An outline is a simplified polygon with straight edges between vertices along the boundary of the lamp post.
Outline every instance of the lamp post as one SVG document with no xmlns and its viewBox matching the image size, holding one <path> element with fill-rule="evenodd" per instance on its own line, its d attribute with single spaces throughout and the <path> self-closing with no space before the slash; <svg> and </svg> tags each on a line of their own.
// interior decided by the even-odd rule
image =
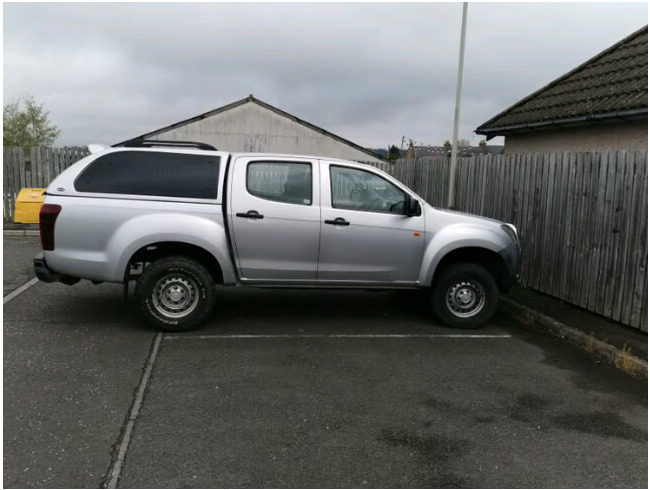
<svg viewBox="0 0 650 490">
<path fill-rule="evenodd" d="M 450 169 L 447 207 L 453 210 L 455 198 L 455 187 L 457 160 L 458 132 L 460 109 L 462 81 L 465 45 L 466 24 L 467 10 L 468 2 L 463 2 L 461 34 L 459 60 L 457 82 L 455 108 L 452 149 Z"/>
</svg>

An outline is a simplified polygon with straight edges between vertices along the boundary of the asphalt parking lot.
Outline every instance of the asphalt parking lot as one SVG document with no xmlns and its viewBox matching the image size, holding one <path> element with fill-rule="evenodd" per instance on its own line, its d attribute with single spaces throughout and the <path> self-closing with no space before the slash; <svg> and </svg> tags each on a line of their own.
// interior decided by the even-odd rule
<svg viewBox="0 0 650 490">
<path fill-rule="evenodd" d="M 70 487 L 177 488 L 243 487 L 252 488 L 281 487 L 319 488 L 514 487 L 646 488 L 648 484 L 647 383 L 624 374 L 557 340 L 532 332 L 501 314 L 480 331 L 456 331 L 434 324 L 416 295 L 388 293 L 232 290 L 223 291 L 212 321 L 201 331 L 162 336 L 140 323 L 133 304 L 123 302 L 121 285 L 80 283 L 74 286 L 38 283 L 4 305 L 4 428 L 3 483 L 6 488 Z M 4 296 L 32 279 L 31 259 L 39 249 L 37 237 L 4 237 Z"/>
</svg>

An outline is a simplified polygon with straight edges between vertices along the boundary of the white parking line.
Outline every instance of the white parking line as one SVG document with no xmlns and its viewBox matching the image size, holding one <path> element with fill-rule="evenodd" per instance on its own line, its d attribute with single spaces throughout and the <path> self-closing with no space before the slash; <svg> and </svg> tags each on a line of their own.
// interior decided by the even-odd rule
<svg viewBox="0 0 650 490">
<path fill-rule="evenodd" d="M 492 338 L 496 339 L 505 338 L 511 338 L 512 336 L 508 334 L 278 334 L 274 335 L 270 334 L 243 334 L 241 335 L 166 335 L 163 340 L 177 340 L 198 339 L 205 340 L 212 339 L 216 340 L 225 339 L 274 339 L 311 338 L 371 339 L 403 339 L 426 338 L 466 338 L 481 339 Z"/>
<path fill-rule="evenodd" d="M 12 292 L 3 298 L 3 305 L 7 303 L 28 289 L 34 285 L 39 282 L 38 278 L 34 278 L 28 282 Z"/>
<path fill-rule="evenodd" d="M 125 457 L 133 430 L 134 424 L 139 412 L 141 406 L 148 381 L 150 377 L 157 354 L 158 353 L 163 335 L 162 333 L 158 333 L 155 338 L 154 345 L 139 387 L 137 396 L 130 413 L 127 425 L 123 436 L 115 463 L 111 472 L 111 478 L 107 486 L 110 489 L 115 489 L 119 480 L 123 466 Z"/>
</svg>

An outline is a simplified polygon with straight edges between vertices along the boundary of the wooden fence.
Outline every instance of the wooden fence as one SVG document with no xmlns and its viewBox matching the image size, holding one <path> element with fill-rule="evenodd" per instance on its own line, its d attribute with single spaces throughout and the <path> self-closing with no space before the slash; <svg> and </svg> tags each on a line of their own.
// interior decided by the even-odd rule
<svg viewBox="0 0 650 490">
<path fill-rule="evenodd" d="M 522 285 L 545 293 L 633 327 L 647 331 L 647 229 L 648 211 L 647 188 L 647 151 L 614 151 L 599 153 L 577 153 L 480 156 L 458 160 L 455 209 L 514 223 L 519 231 L 523 258 Z M 12 219 L 16 195 L 23 187 L 46 187 L 53 177 L 89 152 L 84 148 L 34 148 L 27 159 L 21 149 L 5 148 L 3 171 L 3 210 L 5 219 Z M 445 156 L 399 161 L 393 165 L 381 165 L 382 169 L 399 179 L 434 206 L 446 207 L 448 193 L 449 161 Z"/>
<path fill-rule="evenodd" d="M 523 268 L 520 282 L 523 286 L 540 291 L 633 327 L 647 331 L 647 230 L 648 212 L 647 189 L 647 151 L 614 151 L 601 153 L 575 153 L 481 156 L 458 160 L 455 209 L 513 223 L 518 229 L 522 246 Z M 435 206 L 446 207 L 449 161 L 444 156 L 414 160 L 399 160 L 389 172 Z"/>
<path fill-rule="evenodd" d="M 9 148 L 3 146 L 3 220 L 13 220 L 16 200 L 18 194 L 22 188 L 46 188 L 53 178 L 77 161 L 89 154 L 88 148 L 78 147 L 50 148 L 34 147 L 26 156 L 22 148 L 13 147 Z"/>
</svg>

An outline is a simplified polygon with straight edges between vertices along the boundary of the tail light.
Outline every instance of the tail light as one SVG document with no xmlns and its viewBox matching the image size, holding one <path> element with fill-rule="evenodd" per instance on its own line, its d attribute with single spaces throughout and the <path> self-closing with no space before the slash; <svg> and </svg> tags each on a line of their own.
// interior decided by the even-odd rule
<svg viewBox="0 0 650 490">
<path fill-rule="evenodd" d="M 55 222 L 62 208 L 60 205 L 50 204 L 43 204 L 41 207 L 39 217 L 39 226 L 42 249 L 46 251 L 52 251 L 55 247 L 54 238 Z"/>
</svg>

